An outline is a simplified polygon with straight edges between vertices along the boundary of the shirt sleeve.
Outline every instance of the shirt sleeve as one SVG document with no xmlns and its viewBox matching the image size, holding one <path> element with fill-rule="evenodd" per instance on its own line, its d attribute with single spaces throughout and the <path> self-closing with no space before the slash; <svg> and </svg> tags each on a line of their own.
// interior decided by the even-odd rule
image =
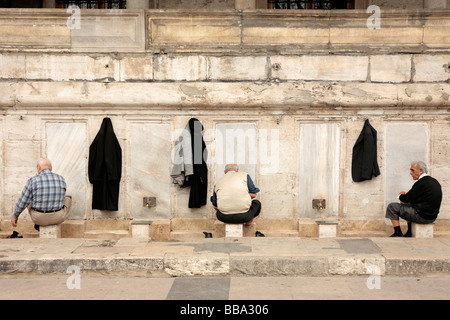
<svg viewBox="0 0 450 320">
<path fill-rule="evenodd" d="M 217 207 L 217 196 L 215 192 L 215 188 L 214 186 L 213 193 L 213 194 L 210 199 L 212 204 L 213 204 L 213 206 Z"/>
<path fill-rule="evenodd" d="M 250 193 L 257 193 L 261 190 L 259 188 L 255 187 L 255 186 L 250 176 L 250 175 L 247 174 L 247 184 L 249 192 Z"/>
<path fill-rule="evenodd" d="M 22 192 L 22 194 L 18 201 L 17 201 L 13 215 L 14 218 L 18 218 L 21 213 L 22 213 L 24 209 L 28 207 L 32 200 L 32 195 L 30 179 L 25 186 Z"/>
</svg>

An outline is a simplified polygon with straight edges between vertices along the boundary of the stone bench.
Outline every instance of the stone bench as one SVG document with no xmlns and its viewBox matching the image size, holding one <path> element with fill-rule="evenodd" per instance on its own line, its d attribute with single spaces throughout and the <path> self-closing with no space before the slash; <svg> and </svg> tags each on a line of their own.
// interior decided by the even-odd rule
<svg viewBox="0 0 450 320">
<path fill-rule="evenodd" d="M 143 238 L 150 239 L 150 226 L 152 223 L 152 221 L 146 220 L 133 220 L 131 223 L 132 238 Z"/>
<path fill-rule="evenodd" d="M 333 238 L 337 236 L 337 228 L 338 222 L 332 221 L 316 221 L 316 222 L 318 226 L 318 237 L 321 238 Z"/>
<path fill-rule="evenodd" d="M 411 224 L 412 231 L 411 229 L 412 237 L 419 238 L 433 238 L 434 236 L 434 224 L 436 223 L 422 224 L 412 223 Z"/>
<path fill-rule="evenodd" d="M 225 237 L 243 237 L 243 224 L 226 224 L 225 222 Z"/>
<path fill-rule="evenodd" d="M 62 237 L 61 236 L 61 224 L 56 225 L 40 226 L 39 227 L 39 238 L 54 238 L 54 239 Z"/>
</svg>

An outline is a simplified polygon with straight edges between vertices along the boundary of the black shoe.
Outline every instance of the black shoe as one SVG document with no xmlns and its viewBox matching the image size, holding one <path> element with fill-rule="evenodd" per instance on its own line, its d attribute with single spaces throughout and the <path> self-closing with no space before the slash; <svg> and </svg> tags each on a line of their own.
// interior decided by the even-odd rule
<svg viewBox="0 0 450 320">
<path fill-rule="evenodd" d="M 205 236 L 205 238 L 212 238 L 212 233 L 204 232 L 203 233 Z"/>
<path fill-rule="evenodd" d="M 402 236 L 405 237 L 412 237 L 412 233 L 411 232 L 407 232 Z"/>
<path fill-rule="evenodd" d="M 403 234 L 401 233 L 394 233 L 389 237 L 403 237 Z"/>
<path fill-rule="evenodd" d="M 264 237 L 266 236 L 262 233 L 258 231 L 256 231 L 255 234 L 256 237 Z"/>
<path fill-rule="evenodd" d="M 37 231 L 40 231 L 39 226 L 40 225 L 35 224 L 34 227 Z"/>
<path fill-rule="evenodd" d="M 19 236 L 18 232 L 16 231 L 12 231 L 14 232 L 10 235 L 6 237 L 9 238 L 23 238 L 23 236 Z"/>
</svg>

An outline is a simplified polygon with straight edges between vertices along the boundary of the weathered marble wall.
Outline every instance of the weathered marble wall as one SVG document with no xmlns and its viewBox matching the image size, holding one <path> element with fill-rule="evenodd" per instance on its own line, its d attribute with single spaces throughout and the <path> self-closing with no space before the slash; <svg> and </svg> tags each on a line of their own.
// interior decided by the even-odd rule
<svg viewBox="0 0 450 320">
<path fill-rule="evenodd" d="M 386 174 L 386 205 L 390 202 L 397 201 L 398 193 L 402 191 L 408 191 L 414 182 L 409 175 L 405 174 L 406 170 L 410 165 L 412 161 L 423 161 L 429 164 L 429 153 L 431 140 L 428 125 L 427 123 L 420 122 L 394 123 L 386 123 L 386 144 L 385 148 Z"/>
<path fill-rule="evenodd" d="M 43 151 L 42 155 L 52 160 L 53 171 L 60 174 L 65 178 L 67 185 L 67 194 L 71 195 L 73 199 L 69 219 L 86 219 L 87 199 L 92 199 L 87 195 L 88 183 L 86 161 L 88 154 L 86 123 L 66 123 L 56 119 L 51 120 L 41 119 L 45 127 L 45 137 L 46 147 Z"/>
<path fill-rule="evenodd" d="M 129 179 L 126 187 L 129 195 L 128 200 L 130 204 L 130 216 L 133 218 L 150 219 L 170 219 L 172 215 L 172 196 L 171 191 L 170 164 L 172 163 L 171 152 L 172 143 L 171 138 L 171 127 L 169 122 L 165 121 L 159 121 L 148 119 L 137 119 L 129 122 L 128 145 L 127 153 L 128 173 Z M 156 197 L 156 206 L 147 208 L 143 204 L 143 197 Z"/>
<path fill-rule="evenodd" d="M 284 219 L 291 220 L 334 217 L 352 220 L 384 220 L 385 205 L 412 184 L 409 174 L 410 161 L 417 159 L 429 161 L 431 174 L 441 182 L 446 194 L 450 191 L 449 144 L 450 51 L 447 39 L 450 21 L 446 12 L 420 16 L 391 12 L 387 24 L 394 27 L 370 33 L 365 26 L 366 13 L 351 13 L 338 23 L 335 13 L 299 13 L 287 15 L 251 12 L 241 15 L 228 11 L 188 16 L 182 11 L 130 11 L 126 13 L 109 12 L 97 18 L 93 12 L 85 17 L 100 27 L 85 35 L 64 30 L 67 16 L 48 10 L 45 22 L 57 26 L 53 30 L 40 24 L 33 30 L 32 12 L 11 13 L 0 12 L 0 20 L 8 21 L 11 32 L 0 34 L 0 126 L 2 175 L 0 190 L 2 220 L 8 220 L 26 180 L 36 172 L 36 159 L 47 155 L 53 162 L 55 171 L 65 176 L 75 200 L 70 219 L 209 219 L 215 217 L 211 204 L 198 209 L 188 209 L 189 189 L 181 189 L 172 183 L 170 176 L 175 140 L 191 117 L 199 119 L 204 127 L 204 138 L 208 149 L 209 197 L 215 182 L 222 176 L 225 162 L 239 162 L 242 170 L 250 173 L 261 190 L 259 197 L 263 204 L 261 219 Z M 110 117 L 123 151 L 123 166 L 118 212 L 91 210 L 92 188 L 87 178 L 88 149 L 106 115 Z M 369 181 L 354 183 L 351 178 L 352 149 L 367 117 L 378 132 L 378 159 L 381 175 Z M 116 38 L 112 26 L 122 13 L 128 26 Z M 445 195 L 440 218 L 450 219 L 450 203 Z M 326 209 L 319 211 L 312 208 L 312 199 L 326 198 Z M 157 206 L 148 208 L 143 205 L 143 197 L 156 197 Z M 45 31 L 47 36 L 40 38 L 35 35 Z M 120 42 L 115 53 L 110 49 Z M 213 29 L 224 33 L 210 34 Z"/>
<path fill-rule="evenodd" d="M 240 112 L 239 121 L 223 112 L 197 111 L 196 116 L 205 127 L 204 136 L 208 150 L 208 163 L 211 193 L 215 181 L 223 174 L 223 167 L 226 162 L 239 162 L 242 170 L 250 173 L 261 190 L 260 198 L 265 204 L 262 216 L 269 218 L 282 218 L 339 216 L 355 218 L 382 218 L 385 204 L 394 200 L 399 191 L 408 189 L 412 183 L 409 173 L 410 161 L 420 159 L 430 163 L 430 173 L 438 178 L 446 191 L 449 181 L 445 173 L 449 170 L 445 156 L 448 144 L 448 117 L 421 115 L 419 121 L 409 121 L 410 114 L 395 115 L 391 114 L 358 116 L 351 112 L 346 116 L 331 116 L 321 111 L 314 113 L 291 112 L 291 115 L 259 115 L 250 111 Z M 133 116 L 111 115 L 115 130 L 123 149 L 123 175 L 118 212 L 91 211 L 90 206 L 92 189 L 87 177 L 88 147 L 100 126 L 102 116 L 65 116 L 52 113 L 34 115 L 30 111 L 20 120 L 19 114 L 4 117 L 0 123 L 5 123 L 2 155 L 3 165 L 3 217 L 8 218 L 27 178 L 35 173 L 36 159 L 41 156 L 48 156 L 53 162 L 55 171 L 65 176 L 74 201 L 70 219 L 112 218 L 134 218 L 209 217 L 212 213 L 209 206 L 199 209 L 187 209 L 189 190 L 172 185 L 170 177 L 174 143 L 180 131 L 190 118 L 180 114 L 166 114 Z M 367 116 L 378 132 L 379 162 L 382 174 L 370 181 L 356 183 L 351 181 L 351 151 Z M 318 212 L 312 209 L 311 200 L 325 197 L 328 209 Z M 148 208 L 143 206 L 142 197 L 157 197 L 157 207 Z M 444 199 L 442 216 L 447 216 L 448 202 Z M 235 156 L 232 160 L 227 158 L 232 150 Z M 248 136 L 244 141 L 242 133 Z"/>
<path fill-rule="evenodd" d="M 299 155 L 297 160 L 299 169 L 299 185 L 298 189 L 299 199 L 299 216 L 303 218 L 316 218 L 332 216 L 338 216 L 339 212 L 340 162 L 341 162 L 340 151 L 340 128 L 339 123 L 321 123 L 305 124 L 301 123 L 299 130 Z M 312 204 L 313 199 L 325 199 L 325 209 L 313 209 Z"/>
<path fill-rule="evenodd" d="M 246 171 L 251 177 L 256 179 L 256 164 L 259 163 L 258 150 L 258 137 L 255 123 L 237 122 L 235 123 L 219 123 L 216 125 L 215 136 L 215 152 L 213 161 L 211 163 L 216 167 L 215 176 L 216 180 L 220 179 L 224 174 L 224 168 L 227 163 L 235 163 L 239 165 L 240 171 Z"/>
</svg>

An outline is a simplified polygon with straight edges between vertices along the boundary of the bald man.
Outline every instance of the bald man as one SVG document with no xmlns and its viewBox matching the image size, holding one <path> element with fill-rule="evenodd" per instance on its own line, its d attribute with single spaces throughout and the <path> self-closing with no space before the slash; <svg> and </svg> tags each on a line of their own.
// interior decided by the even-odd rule
<svg viewBox="0 0 450 320">
<path fill-rule="evenodd" d="M 55 225 L 63 222 L 66 218 L 70 209 L 71 203 L 71 197 L 66 195 L 66 183 L 63 177 L 57 174 L 52 172 L 52 165 L 49 159 L 41 158 L 37 162 L 37 170 L 38 174 L 28 180 L 23 190 L 20 198 L 17 202 L 15 208 L 11 221 L 12 226 L 16 227 L 18 222 L 18 218 L 25 208 L 28 208 L 31 218 L 35 224 L 35 228 L 39 231 L 39 226 Z"/>
<path fill-rule="evenodd" d="M 211 202 L 216 210 L 216 217 L 221 221 L 225 223 L 236 224 L 244 224 L 248 226 L 255 222 L 255 219 L 259 214 L 261 210 L 261 202 L 255 198 L 260 189 L 255 186 L 250 176 L 245 172 L 240 172 L 237 164 L 227 164 L 224 171 L 225 175 L 218 181 L 214 187 L 213 194 L 211 198 Z"/>
</svg>

